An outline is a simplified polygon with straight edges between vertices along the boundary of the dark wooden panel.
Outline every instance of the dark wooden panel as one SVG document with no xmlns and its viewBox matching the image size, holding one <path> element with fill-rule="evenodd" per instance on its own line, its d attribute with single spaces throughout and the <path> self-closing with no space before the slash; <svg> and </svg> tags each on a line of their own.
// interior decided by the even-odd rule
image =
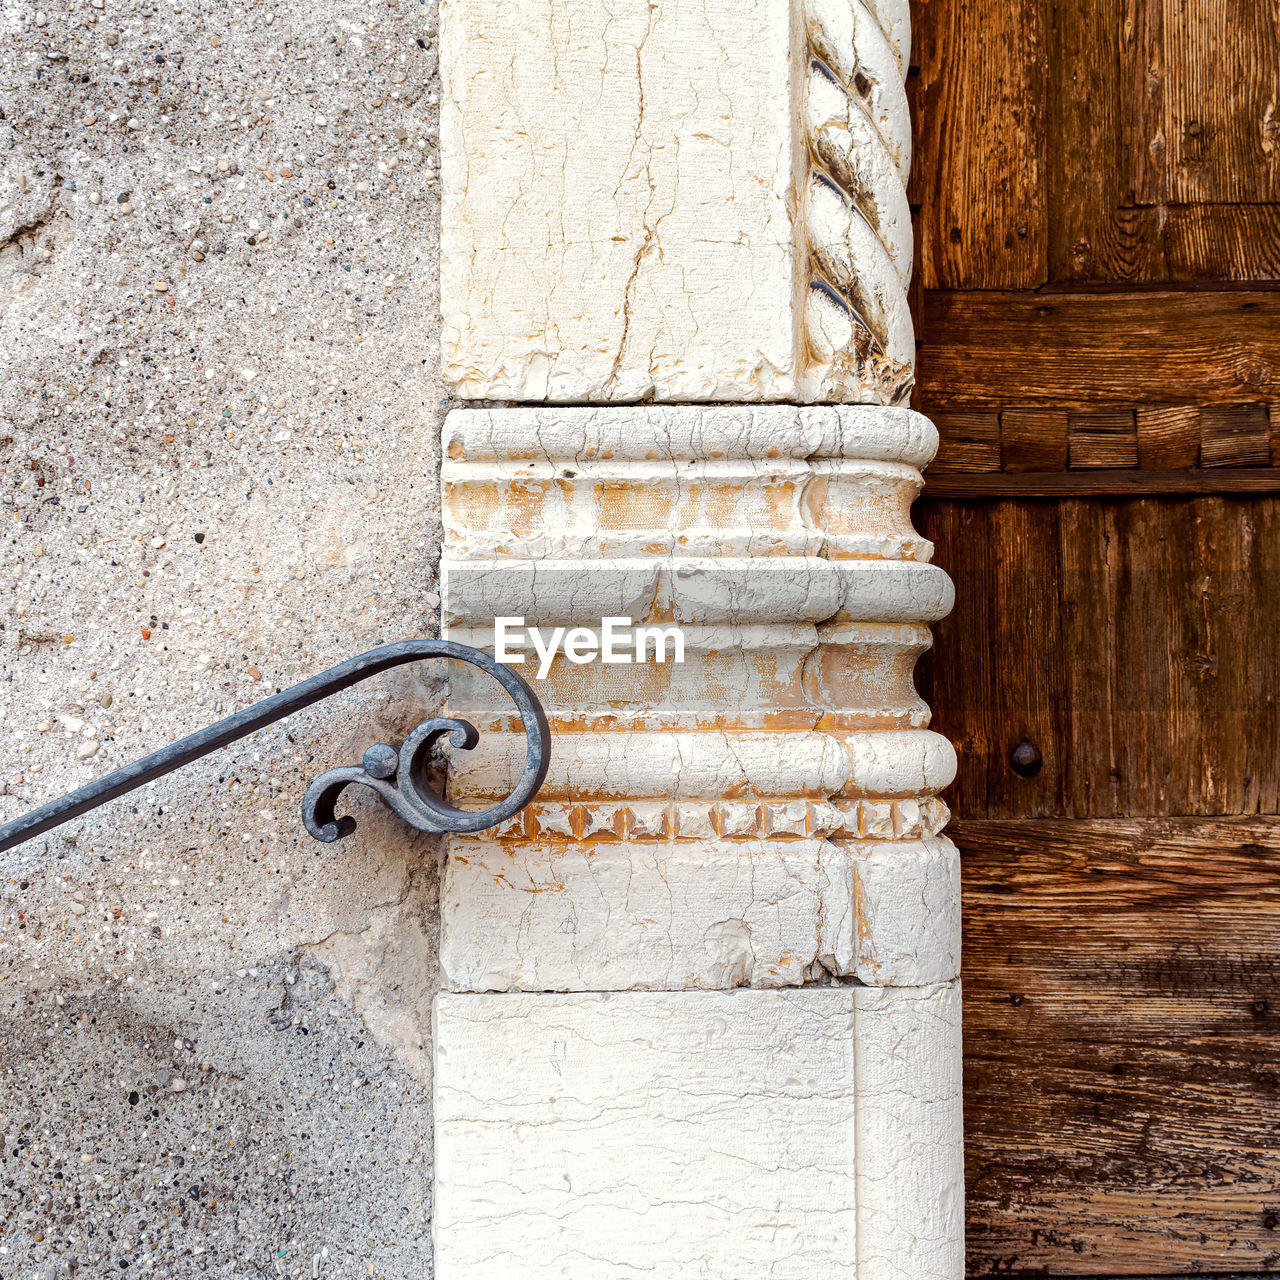
<svg viewBox="0 0 1280 1280">
<path fill-rule="evenodd" d="M 917 268 L 925 288 L 1020 288 L 1037 286 L 1047 280 L 1044 108 L 1046 0 L 919 0 L 912 6 L 918 75 L 911 78 L 916 157 L 911 177 L 911 200 L 920 210 L 917 222 Z"/>
<path fill-rule="evenodd" d="M 959 473 L 998 472 L 1001 467 L 1001 428 L 999 412 L 968 411 L 956 413 L 940 413 L 933 420 L 939 432 L 939 449 L 930 466 L 931 473 Z"/>
<path fill-rule="evenodd" d="M 994 0 L 919 0 L 913 7 L 919 75 L 912 78 L 917 143 L 911 198 L 920 210 L 917 229 L 919 277 L 925 289 L 1028 288 L 1051 282 L 1151 284 L 1218 281 L 1265 282 L 1280 278 L 1280 154 L 1278 0 L 1074 0 L 1066 5 L 1027 0 L 1001 5 Z"/>
<path fill-rule="evenodd" d="M 918 375 L 918 403 L 955 409 L 967 403 L 1104 402 L 1112 405 L 1167 401 L 1171 396 L 1202 404 L 1258 399 L 1280 391 L 1280 290 L 1216 292 L 1038 293 L 927 291 L 924 296 Z"/>
<path fill-rule="evenodd" d="M 1260 404 L 1206 406 L 1201 415 L 1200 466 L 1205 467 L 1265 467 L 1271 464 L 1270 423 L 1267 407 Z"/>
<path fill-rule="evenodd" d="M 1164 269 L 1159 210 L 1153 207 L 1132 207 L 1125 136 L 1135 111 L 1122 90 L 1121 32 L 1135 33 L 1135 21 L 1125 22 L 1126 0 L 1076 0 L 1055 6 L 1047 130 L 1049 165 L 1049 278 L 1054 281 L 1147 281 L 1163 278 Z"/>
<path fill-rule="evenodd" d="M 1135 410 L 1088 408 L 1068 412 L 1069 466 L 1074 469 L 1101 469 L 1134 468 L 1138 467 L 1138 446 Z"/>
<path fill-rule="evenodd" d="M 1248 502 L 1229 500 L 1208 503 L 1199 526 L 1193 563 L 1215 563 L 1223 569 L 1202 581 L 1207 679 L 1219 694 L 1208 703 L 1203 723 L 1206 807 L 1228 813 L 1274 813 L 1280 810 L 1280 726 L 1280 503 L 1273 499 Z"/>
<path fill-rule="evenodd" d="M 1068 411 L 1060 408 L 1012 408 L 1001 411 L 1002 469 L 1009 472 L 1039 472 L 1065 469 L 1068 461 Z"/>
<path fill-rule="evenodd" d="M 1267 1271 L 1280 1265 L 1280 821 L 1255 818 L 1208 821 L 955 823 L 950 834 L 961 847 L 965 897 L 965 981 L 967 1238 L 970 1274 L 1131 1275 L 1196 1271 Z"/>
<path fill-rule="evenodd" d="M 1244 468 L 1271 468 L 1280 458 L 1274 449 L 1276 406 L 1256 401 L 1237 404 L 1104 406 L 1088 404 L 1059 407 L 986 407 L 980 410 L 920 408 L 935 420 L 940 440 L 938 456 L 930 468 L 930 477 L 947 476 L 935 493 L 972 496 L 1087 493 L 1266 492 L 1276 489 L 1276 476 L 1248 476 Z M 1044 473 L 1069 470 L 1107 472 L 1096 480 L 1083 475 L 1055 481 Z M 1129 467 L 1159 473 L 1133 477 L 1127 482 L 1113 473 Z M 955 477 L 968 473 L 988 473 L 970 489 Z M 1027 475 L 1023 481 L 995 478 L 1000 473 Z M 1232 473 L 1224 477 L 1204 473 L 1224 469 Z"/>
<path fill-rule="evenodd" d="M 1184 469 L 1168 471 L 1127 469 L 1014 473 L 999 472 L 935 473 L 931 470 L 925 476 L 924 499 L 970 500 L 1089 497 L 1188 496 L 1218 494 L 1280 494 L 1280 467 L 1242 469 Z"/>
<path fill-rule="evenodd" d="M 934 726 L 957 743 L 961 765 L 949 801 L 960 817 L 1137 816 L 1280 811 L 1280 497 L 1153 498 L 919 503 L 916 524 L 936 545 L 935 559 L 956 580 L 957 602 L 952 614 L 936 626 L 934 657 L 921 665 L 920 688 L 934 709 Z M 1041 775 L 1028 781 L 1012 773 L 1008 753 L 1024 738 L 1039 747 L 1045 761 Z"/>
<path fill-rule="evenodd" d="M 1280 198 L 1280 120 L 1275 116 L 1280 99 L 1280 0 L 1146 0 L 1135 7 L 1152 10 L 1161 28 L 1153 33 L 1147 57 L 1153 102 L 1143 133 L 1132 141 L 1134 149 L 1147 158 L 1137 199 L 1144 203 L 1273 202 Z"/>
<path fill-rule="evenodd" d="M 918 527 L 939 545 L 935 558 L 955 578 L 958 606 L 935 630 L 934 661 L 928 656 L 916 673 L 919 690 L 934 709 L 934 727 L 951 739 L 958 752 L 958 776 L 948 800 L 962 812 L 971 815 L 1042 816 L 1061 813 L 1058 745 L 1063 739 L 1061 684 L 1063 657 L 1059 648 L 1058 515 L 1052 503 L 992 503 L 966 507 L 955 504 L 919 504 L 916 509 Z M 1025 779 L 1014 774 L 1008 763 L 1011 751 L 1024 739 L 1041 747 L 1045 764 L 1036 778 Z"/>
</svg>

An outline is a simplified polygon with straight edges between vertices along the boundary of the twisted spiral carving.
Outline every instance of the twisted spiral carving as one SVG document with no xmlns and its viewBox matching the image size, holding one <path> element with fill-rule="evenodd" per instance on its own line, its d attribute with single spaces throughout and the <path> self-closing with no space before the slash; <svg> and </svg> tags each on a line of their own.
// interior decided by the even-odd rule
<svg viewBox="0 0 1280 1280">
<path fill-rule="evenodd" d="M 912 269 L 912 230 L 906 192 L 911 156 L 910 120 L 904 77 L 909 41 L 908 0 L 803 0 L 808 46 L 803 131 L 809 154 L 808 184 L 804 196 L 804 226 L 810 267 L 804 324 L 811 357 L 808 392 L 811 399 L 897 404 L 908 400 L 914 377 L 914 334 L 906 297 Z"/>
</svg>

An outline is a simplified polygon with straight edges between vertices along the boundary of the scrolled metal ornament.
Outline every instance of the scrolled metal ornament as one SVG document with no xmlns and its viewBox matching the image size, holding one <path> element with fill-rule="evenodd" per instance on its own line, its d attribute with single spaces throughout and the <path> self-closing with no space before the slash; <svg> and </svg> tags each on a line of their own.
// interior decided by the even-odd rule
<svg viewBox="0 0 1280 1280">
<path fill-rule="evenodd" d="M 466 720 L 434 717 L 418 725 L 399 748 L 379 743 L 365 750 L 361 766 L 337 767 L 321 775 L 310 785 L 301 803 L 304 826 L 315 839 L 328 843 L 342 838 L 356 829 L 353 818 L 335 816 L 335 805 L 343 790 L 350 785 L 368 786 L 407 823 L 424 832 L 475 832 L 496 826 L 518 813 L 535 795 L 546 775 L 548 728 L 542 709 L 529 687 L 519 676 L 475 650 L 483 662 L 469 657 L 502 684 L 518 707 L 526 728 L 527 755 L 524 771 L 511 793 L 497 805 L 479 812 L 461 810 L 447 803 L 430 785 L 427 766 L 438 742 L 447 736 L 455 749 L 471 750 L 480 739 L 476 727 Z"/>
<path fill-rule="evenodd" d="M 549 762 L 550 727 L 537 697 L 521 677 L 482 651 L 450 640 L 416 640 L 381 646 L 297 684 L 0 826 L 0 853 L 75 818 L 215 750 L 383 671 L 425 658 L 451 658 L 477 666 L 501 684 L 513 700 L 524 724 L 526 740 L 526 765 L 513 791 L 501 803 L 479 813 L 457 809 L 432 790 L 428 780 L 428 764 L 433 749 L 447 733 L 456 749 L 472 749 L 480 737 L 475 727 L 465 720 L 434 718 L 421 723 L 398 748 L 376 743 L 365 752 L 363 764 L 330 770 L 315 780 L 305 794 L 302 807 L 303 825 L 314 838 L 327 844 L 351 834 L 357 828 L 353 817 L 336 815 L 334 806 L 342 791 L 351 784 L 370 786 L 389 807 L 414 828 L 430 833 L 481 831 L 507 820 L 527 804 L 542 785 Z"/>
</svg>

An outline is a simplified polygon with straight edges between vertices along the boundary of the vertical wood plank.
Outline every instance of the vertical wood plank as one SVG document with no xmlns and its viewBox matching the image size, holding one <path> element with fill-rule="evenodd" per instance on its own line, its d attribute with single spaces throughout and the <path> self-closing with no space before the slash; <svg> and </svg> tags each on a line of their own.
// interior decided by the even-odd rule
<svg viewBox="0 0 1280 1280">
<path fill-rule="evenodd" d="M 961 773 L 952 800 L 962 817 L 1052 816 L 1056 812 L 1079 818 L 1280 812 L 1280 527 L 1279 498 L 1201 497 L 1197 498 L 919 504 L 923 531 L 938 543 L 938 561 L 957 577 L 957 611 L 937 628 L 937 659 L 928 687 L 938 729 L 961 742 Z M 1044 758 L 1044 783 L 1027 783 L 1008 770 L 1008 751 L 1024 738 L 1037 744 Z M 1060 810 L 1048 808 L 1060 791 Z"/>
<path fill-rule="evenodd" d="M 918 0 L 912 5 L 918 78 L 915 90 L 916 162 L 911 179 L 911 201 L 920 206 L 917 267 L 924 288 L 1030 288 L 1047 280 L 1045 169 L 1046 0 Z"/>
<path fill-rule="evenodd" d="M 1276 724 L 1277 698 L 1280 694 L 1280 628 L 1276 624 L 1277 548 L 1277 503 L 1217 497 L 1197 504 L 1195 552 L 1203 614 L 1202 678 L 1205 690 L 1200 727 L 1203 791 L 1199 813 L 1238 813 L 1276 812 L 1280 788 L 1280 729 Z"/>
<path fill-rule="evenodd" d="M 1247 781 L 1239 811 L 1249 813 L 1280 814 L 1280 623 L 1276 617 L 1280 610 L 1280 500 L 1249 501 L 1237 499 L 1231 503 L 1243 527 L 1241 560 L 1248 573 L 1243 585 L 1243 608 L 1231 634 L 1223 687 L 1232 696 L 1239 697 L 1251 716 L 1245 736 L 1246 754 L 1242 775 Z M 1237 672 L 1236 663 L 1248 663 L 1246 671 Z M 1233 691 L 1243 688 L 1248 692 L 1241 697 Z"/>
<path fill-rule="evenodd" d="M 1118 735 L 1123 732 L 1116 713 L 1115 633 L 1117 625 L 1116 564 L 1120 554 L 1108 505 L 1088 500 L 1075 500 L 1059 503 L 1060 577 L 1063 609 L 1061 642 L 1064 666 L 1063 702 L 1064 812 L 1074 817 L 1109 816 L 1121 813 Z"/>
<path fill-rule="evenodd" d="M 951 615 L 936 626 L 933 656 L 921 664 L 918 685 L 933 709 L 933 727 L 956 743 L 959 759 L 957 780 L 947 797 L 955 812 L 968 816 L 1039 817 L 1061 812 L 1060 755 L 1063 669 L 1058 644 L 1059 615 L 1057 514 L 1053 503 L 1007 502 L 972 505 L 927 502 L 916 505 L 916 523 L 936 545 L 935 559 L 956 581 L 957 604 Z M 1009 766 L 1010 752 L 1023 740 L 1039 748 L 1044 762 L 1035 778 L 1020 778 Z"/>
<path fill-rule="evenodd" d="M 1123 16 L 1120 35 L 1120 94 L 1126 106 L 1121 138 L 1121 163 L 1125 180 L 1124 203 L 1128 205 L 1164 206 L 1170 197 L 1167 139 L 1164 132 L 1166 74 L 1163 11 L 1164 0 L 1123 0 Z"/>
<path fill-rule="evenodd" d="M 1053 8 L 1053 49 L 1050 65 L 1048 144 L 1049 276 L 1054 282 L 1139 281 L 1161 278 L 1164 270 L 1157 209 L 1133 206 L 1127 199 L 1128 175 L 1120 137 L 1129 105 L 1122 91 L 1120 43 L 1126 0 L 1076 0 Z"/>
<path fill-rule="evenodd" d="M 1280 40 L 1280 0 L 1162 0 L 1165 64 L 1163 127 L 1170 203 L 1235 202 L 1270 202 L 1280 198 Z"/>
<path fill-rule="evenodd" d="M 1206 642 L 1206 603 L 1202 590 L 1204 575 L 1212 570 L 1196 557 L 1198 512 L 1207 500 L 1145 500 L 1115 505 L 1113 513 L 1118 560 L 1115 587 L 1117 625 L 1114 635 L 1115 710 L 1120 719 L 1117 736 L 1121 813 L 1153 814 L 1218 812 L 1206 807 L 1206 742 L 1201 731 L 1212 661 Z"/>
</svg>

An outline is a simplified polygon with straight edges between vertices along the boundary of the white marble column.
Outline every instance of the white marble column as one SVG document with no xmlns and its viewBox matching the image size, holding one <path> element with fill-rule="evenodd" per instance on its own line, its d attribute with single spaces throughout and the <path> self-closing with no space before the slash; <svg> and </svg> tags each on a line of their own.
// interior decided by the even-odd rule
<svg viewBox="0 0 1280 1280">
<path fill-rule="evenodd" d="M 445 616 L 451 638 L 489 643 L 495 614 L 598 632 L 606 616 L 683 630 L 685 662 L 613 666 L 557 659 L 536 685 L 555 734 L 551 768 L 540 798 L 504 830 L 450 841 L 443 907 L 445 989 L 436 1007 L 436 1267 L 440 1280 L 560 1277 L 882 1277 L 957 1280 L 963 1272 L 959 1068 L 959 893 L 956 851 L 941 833 L 955 753 L 928 725 L 911 673 L 952 593 L 908 517 L 937 437 L 926 418 L 895 405 L 910 393 L 912 343 L 905 302 L 911 239 L 903 192 L 910 140 L 902 89 L 907 4 L 857 1 L 446 0 L 442 7 L 445 188 L 443 287 L 446 369 L 460 399 L 530 403 L 455 409 L 444 430 Z M 468 805 L 506 791 L 522 750 L 507 706 L 461 676 L 451 702 L 481 729 L 480 747 L 454 759 L 450 788 Z"/>
</svg>

